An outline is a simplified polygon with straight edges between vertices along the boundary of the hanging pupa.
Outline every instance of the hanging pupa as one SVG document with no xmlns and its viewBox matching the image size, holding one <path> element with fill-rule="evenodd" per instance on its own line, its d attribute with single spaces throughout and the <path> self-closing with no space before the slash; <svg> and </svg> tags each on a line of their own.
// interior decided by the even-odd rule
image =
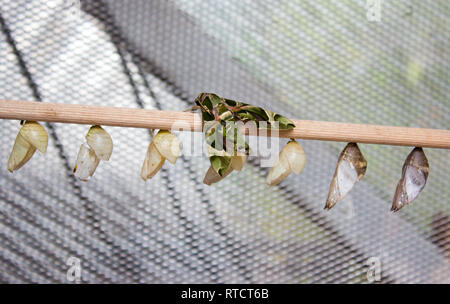
<svg viewBox="0 0 450 304">
<path fill-rule="evenodd" d="M 113 148 L 113 143 L 110 135 L 99 125 L 93 125 L 85 136 L 86 142 L 81 145 L 78 152 L 76 162 L 73 171 L 75 176 L 82 181 L 88 181 L 89 179 L 94 173 L 101 159 L 102 160 L 109 160 L 111 156 Z"/>
<path fill-rule="evenodd" d="M 218 174 L 211 164 L 204 178 L 203 183 L 207 185 L 212 185 L 210 184 L 216 183 L 220 181 L 230 174 L 233 170 L 240 171 L 241 171 L 245 163 L 247 156 L 245 155 L 235 155 L 231 157 L 231 164 L 222 176 Z"/>
<path fill-rule="evenodd" d="M 218 174 L 215 170 L 211 164 L 204 178 L 203 183 L 207 185 L 212 185 L 210 184 L 216 183 L 220 181 L 230 174 L 233 170 L 233 169 L 230 165 L 228 168 L 223 174 L 222 176 Z"/>
<path fill-rule="evenodd" d="M 86 142 L 100 160 L 104 160 L 108 161 L 112 153 L 113 148 L 113 144 L 111 136 L 99 125 L 95 125 L 90 128 L 85 138 Z"/>
<path fill-rule="evenodd" d="M 170 132 L 166 130 L 160 130 L 156 135 L 152 141 L 159 153 L 171 163 L 175 164 L 176 161 L 180 154 L 180 143 L 178 139 L 175 135 Z"/>
<path fill-rule="evenodd" d="M 180 143 L 177 137 L 170 132 L 165 130 L 160 130 L 155 136 L 149 145 L 147 151 L 141 170 L 141 178 L 145 181 L 151 178 L 160 170 L 166 159 L 173 164 L 175 163 L 180 154 Z"/>
<path fill-rule="evenodd" d="M 165 161 L 165 159 L 157 149 L 154 143 L 152 142 L 151 142 L 148 147 L 145 159 L 144 160 L 141 170 L 141 178 L 145 181 L 148 179 L 152 178 L 161 168 Z"/>
<path fill-rule="evenodd" d="M 43 127 L 37 122 L 33 121 L 26 121 L 19 131 L 17 135 L 12 149 L 8 161 L 8 170 L 12 172 L 22 167 L 26 162 L 30 160 L 34 153 L 36 149 L 45 154 L 47 149 L 48 141 L 48 137 L 47 133 Z"/>
<path fill-rule="evenodd" d="M 398 183 L 393 200 L 391 211 L 397 211 L 414 200 L 424 188 L 429 174 L 429 166 L 428 161 L 421 147 L 415 147 L 407 157 L 402 168 L 402 176 Z"/>
<path fill-rule="evenodd" d="M 279 183 L 283 180 L 292 172 L 296 174 L 300 174 L 304 167 L 306 162 L 305 154 L 302 148 L 299 143 L 292 139 L 291 139 L 281 151 L 277 160 L 274 165 L 270 170 L 266 178 L 266 183 L 271 186 L 275 185 Z"/>
<path fill-rule="evenodd" d="M 350 191 L 353 187 L 355 183 L 362 179 L 366 171 L 367 166 L 367 162 L 356 143 L 348 143 L 339 156 L 336 168 L 330 186 L 326 204 L 324 209 L 331 209 L 338 201 L 343 199 Z"/>
<path fill-rule="evenodd" d="M 88 146 L 87 144 L 83 143 L 80 147 L 77 156 L 76 162 L 73 171 L 75 176 L 82 181 L 88 181 L 89 179 L 94 173 L 98 165 L 100 160 L 97 156 L 93 149 Z"/>
</svg>

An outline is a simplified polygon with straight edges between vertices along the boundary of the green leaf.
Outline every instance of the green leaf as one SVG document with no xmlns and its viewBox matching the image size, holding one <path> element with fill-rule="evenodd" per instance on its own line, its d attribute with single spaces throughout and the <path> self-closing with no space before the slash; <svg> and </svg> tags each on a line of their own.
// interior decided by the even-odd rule
<svg viewBox="0 0 450 304">
<path fill-rule="evenodd" d="M 231 111 L 227 110 L 223 111 L 219 111 L 219 116 L 220 114 L 219 119 L 221 120 L 228 121 L 232 121 L 233 119 L 233 113 Z"/>
<path fill-rule="evenodd" d="M 215 155 L 210 157 L 210 162 L 212 167 L 215 171 L 217 173 L 222 177 L 229 168 L 231 164 L 231 157 L 227 156 L 217 156 Z"/>
<path fill-rule="evenodd" d="M 213 107 L 213 105 L 210 99 L 210 94 L 200 94 L 202 95 L 201 100 L 201 104 L 206 107 L 209 111 L 212 111 Z"/>
<path fill-rule="evenodd" d="M 258 121 L 267 121 L 269 118 L 267 114 L 263 108 L 262 110 L 262 108 L 249 105 L 244 107 L 243 108 L 242 106 L 241 111 L 245 110 L 246 112 L 250 114 Z"/>
<path fill-rule="evenodd" d="M 228 126 L 227 122 L 235 122 L 239 121 L 244 122 L 252 121 L 256 122 L 258 128 L 262 128 L 260 124 L 263 121 L 267 122 L 267 128 L 273 128 L 276 121 L 280 130 L 287 130 L 291 129 L 295 126 L 293 122 L 283 116 L 265 109 L 229 99 L 222 98 L 212 93 L 200 93 L 195 102 L 201 108 L 204 127 L 205 140 L 208 148 L 214 150 L 214 156 L 210 156 L 210 160 L 213 168 L 221 177 L 230 168 L 231 156 L 236 152 L 249 154 L 249 147 L 245 140 L 244 136 L 235 125 Z M 233 151 L 227 151 L 228 147 L 233 147 Z"/>
<path fill-rule="evenodd" d="M 214 116 L 211 114 L 205 111 L 202 111 L 202 119 L 205 121 L 212 121 L 214 120 Z"/>
<path fill-rule="evenodd" d="M 244 122 L 251 120 L 256 122 L 256 123 L 258 122 L 254 116 L 249 113 L 243 112 L 237 114 L 238 118 Z"/>
<path fill-rule="evenodd" d="M 224 99 L 225 103 L 230 106 L 234 107 L 238 105 L 239 103 L 233 100 L 229 99 Z"/>
<path fill-rule="evenodd" d="M 286 118 L 285 117 L 278 114 L 277 113 L 274 117 L 275 121 L 278 121 L 279 123 L 279 128 L 283 130 L 289 130 L 294 128 L 295 126 L 295 124 L 290 120 Z"/>
<path fill-rule="evenodd" d="M 210 95 L 209 93 L 207 98 L 208 98 L 213 107 L 217 107 L 218 105 L 222 103 L 222 99 L 218 96 L 214 94 L 211 93 Z"/>
</svg>

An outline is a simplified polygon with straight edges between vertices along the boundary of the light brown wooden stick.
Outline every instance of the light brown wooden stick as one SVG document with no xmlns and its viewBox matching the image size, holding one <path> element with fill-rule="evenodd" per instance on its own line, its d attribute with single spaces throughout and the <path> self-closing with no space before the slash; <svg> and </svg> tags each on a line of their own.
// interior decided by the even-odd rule
<svg viewBox="0 0 450 304">
<path fill-rule="evenodd" d="M 165 111 L 110 107 L 92 106 L 73 104 L 62 104 L 39 102 L 0 100 L 0 118 L 7 119 L 27 120 L 94 125 L 97 124 L 111 126 L 162 129 L 172 129 L 182 126 L 185 131 L 202 131 L 202 123 L 199 115 L 185 112 Z M 360 124 L 302 120 L 293 120 L 296 126 L 292 131 L 280 131 L 278 136 L 290 138 L 363 143 L 408 146 L 414 146 L 450 149 L 450 130 L 429 129 Z M 267 134 L 272 136 L 277 134 Z"/>
</svg>

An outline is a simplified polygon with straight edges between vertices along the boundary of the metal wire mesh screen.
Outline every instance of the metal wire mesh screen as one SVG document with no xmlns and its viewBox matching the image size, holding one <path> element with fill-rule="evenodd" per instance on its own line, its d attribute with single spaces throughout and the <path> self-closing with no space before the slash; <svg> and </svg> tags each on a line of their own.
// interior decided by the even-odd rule
<svg viewBox="0 0 450 304">
<path fill-rule="evenodd" d="M 450 155 L 448 150 L 425 149 L 430 165 L 430 175 L 425 190 L 416 201 L 395 214 L 388 211 L 403 162 L 411 148 L 373 145 L 361 145 L 362 151 L 368 161 L 368 173 L 348 196 L 329 212 L 323 210 L 329 184 L 343 143 L 300 141 L 306 153 L 307 163 L 302 175 L 289 177 L 278 186 L 270 188 L 263 181 L 268 168 L 260 168 L 258 156 L 250 159 L 243 170 L 210 187 L 201 183 L 209 164 L 207 158 L 183 156 L 173 165 L 166 163 L 160 173 L 144 184 L 138 175 L 150 139 L 148 130 L 105 127 L 115 141 L 111 161 L 101 163 L 92 179 L 87 184 L 76 180 L 72 173 L 77 151 L 89 127 L 84 125 L 45 124 L 50 140 L 47 155 L 36 154 L 28 164 L 12 175 L 6 169 L 6 162 L 19 126 L 18 121 L 1 121 L 0 220 L 0 282 L 68 282 L 69 259 L 78 259 L 81 264 L 81 282 L 210 283 L 285 283 L 368 282 L 367 272 L 374 258 L 381 266 L 381 282 L 449 282 Z M 448 1 L 382 1 L 380 22 L 369 21 L 367 1 L 248 1 L 244 0 L 100 1 L 53 0 L 49 1 L 3 1 L 0 6 L 0 99 L 35 100 L 50 102 L 179 110 L 189 107 L 198 93 L 207 92 L 264 107 L 292 118 L 449 129 L 450 6 Z M 194 134 L 181 132 L 176 135 L 184 142 Z"/>
</svg>

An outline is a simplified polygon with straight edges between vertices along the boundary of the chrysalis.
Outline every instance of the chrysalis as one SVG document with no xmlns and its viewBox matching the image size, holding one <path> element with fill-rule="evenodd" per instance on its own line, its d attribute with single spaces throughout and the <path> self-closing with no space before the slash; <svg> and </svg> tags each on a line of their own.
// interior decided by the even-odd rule
<svg viewBox="0 0 450 304">
<path fill-rule="evenodd" d="M 170 132 L 166 130 L 160 130 L 156 135 L 153 140 L 155 146 L 161 155 L 169 161 L 170 163 L 175 164 L 176 161 L 180 154 L 180 144 L 179 140 L 175 135 Z"/>
<path fill-rule="evenodd" d="M 266 178 L 266 183 L 271 186 L 275 185 L 279 183 L 283 180 L 292 172 L 296 174 L 300 174 L 304 167 L 306 162 L 305 154 L 302 148 L 299 143 L 294 140 L 290 140 L 286 145 L 281 151 L 277 160 L 274 165 L 270 170 Z"/>
<path fill-rule="evenodd" d="M 325 209 L 331 209 L 338 201 L 343 199 L 350 191 L 353 187 L 355 183 L 362 179 L 366 171 L 367 163 L 358 146 L 356 143 L 348 143 L 347 145 L 341 153 L 339 157 L 336 169 L 331 182 L 327 200 L 326 202 Z"/>
<path fill-rule="evenodd" d="M 12 172 L 21 168 L 24 164 L 30 160 L 34 153 L 37 148 L 43 155 L 46 151 L 48 143 L 48 137 L 47 133 L 43 127 L 37 122 L 33 121 L 26 121 L 19 131 L 16 138 L 11 152 L 8 161 L 8 170 Z"/>
<path fill-rule="evenodd" d="M 75 176 L 82 181 L 88 181 L 89 179 L 94 173 L 101 160 L 109 160 L 111 156 L 113 148 L 113 143 L 110 135 L 99 125 L 93 125 L 85 136 L 86 142 L 81 145 L 78 152 L 76 162 L 73 171 Z"/>
<path fill-rule="evenodd" d="M 99 125 L 95 125 L 90 128 L 85 138 L 86 142 L 100 160 L 104 160 L 108 161 L 112 153 L 113 148 L 113 144 L 111 136 Z"/>
<path fill-rule="evenodd" d="M 151 178 L 160 170 L 166 159 L 173 164 L 175 163 L 180 154 L 180 143 L 177 137 L 170 132 L 166 130 L 160 130 L 155 136 L 152 141 L 149 145 L 147 151 L 146 156 L 141 169 L 141 178 L 145 181 Z"/>
<path fill-rule="evenodd" d="M 142 166 L 141 171 L 141 178 L 145 181 L 153 177 L 160 170 L 163 165 L 165 161 L 165 159 L 157 149 L 154 143 L 155 142 L 151 142 L 148 147 L 145 159 Z"/>
<path fill-rule="evenodd" d="M 220 181 L 230 174 L 233 170 L 240 171 L 243 167 L 247 158 L 246 155 L 236 155 L 231 157 L 231 163 L 226 172 L 224 172 L 222 176 L 218 174 L 212 165 L 211 165 L 206 173 L 204 178 L 203 183 L 207 185 L 211 185 Z"/>
<path fill-rule="evenodd" d="M 204 178 L 203 183 L 209 186 L 220 181 L 231 173 L 233 170 L 232 166 L 229 167 L 225 173 L 221 176 L 216 172 L 212 166 L 210 166 Z"/>
<path fill-rule="evenodd" d="M 76 162 L 73 171 L 75 176 L 82 181 L 87 182 L 94 173 L 100 161 L 95 152 L 92 148 L 87 145 L 88 144 L 83 143 L 80 147 L 77 156 Z"/>
<path fill-rule="evenodd" d="M 406 159 L 402 169 L 402 176 L 398 183 L 393 200 L 391 211 L 397 211 L 414 200 L 424 188 L 426 183 L 429 172 L 429 166 L 428 161 L 421 147 L 415 147 Z"/>
</svg>

